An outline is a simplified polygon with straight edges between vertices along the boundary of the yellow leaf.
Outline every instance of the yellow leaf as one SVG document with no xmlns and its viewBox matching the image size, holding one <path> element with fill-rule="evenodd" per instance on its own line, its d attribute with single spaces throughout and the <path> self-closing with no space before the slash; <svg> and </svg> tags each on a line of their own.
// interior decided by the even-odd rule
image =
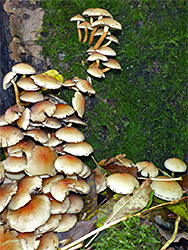
<svg viewBox="0 0 188 250">
<path fill-rule="evenodd" d="M 63 76 L 60 74 L 59 73 L 57 70 L 51 69 L 53 70 L 49 70 L 41 74 L 46 75 L 48 75 L 52 77 L 61 82 L 63 82 Z"/>
</svg>

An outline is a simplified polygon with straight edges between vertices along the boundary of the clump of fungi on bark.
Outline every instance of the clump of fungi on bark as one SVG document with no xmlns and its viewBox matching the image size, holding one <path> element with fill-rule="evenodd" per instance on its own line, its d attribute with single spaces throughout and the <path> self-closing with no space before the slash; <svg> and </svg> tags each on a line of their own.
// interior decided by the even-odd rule
<svg viewBox="0 0 188 250">
<path fill-rule="evenodd" d="M 77 215 L 82 210 L 84 203 L 82 196 L 90 192 L 90 186 L 85 180 L 91 173 L 91 169 L 79 158 L 83 156 L 89 156 L 93 151 L 92 146 L 86 142 L 84 134 L 76 127 L 81 126 L 86 126 L 86 123 L 82 121 L 85 109 L 85 104 L 84 95 L 87 94 L 91 95 L 96 93 L 90 84 L 87 80 L 76 78 L 62 82 L 51 76 L 46 74 L 37 74 L 33 67 L 25 63 L 19 63 L 12 67 L 12 71 L 6 74 L 3 81 L 3 85 L 4 91 L 13 84 L 15 93 L 16 104 L 6 110 L 6 111 L 0 118 L 0 147 L 3 149 L 6 159 L 0 162 L 0 232 L 6 243 L 11 249 L 31 249 L 23 247 L 32 243 L 33 249 L 46 249 L 45 244 L 53 245 L 53 249 L 57 249 L 59 244 L 57 233 L 65 232 L 72 228 L 78 220 Z M 54 90 L 62 88 L 70 88 L 76 91 L 72 100 L 72 105 L 52 94 Z M 10 247 L 14 242 L 14 248 Z"/>
<path fill-rule="evenodd" d="M 81 29 L 84 29 L 84 38 L 82 42 L 84 43 L 88 40 L 90 47 L 87 52 L 89 57 L 85 61 L 91 62 L 91 63 L 87 71 L 91 76 L 99 78 L 105 77 L 104 73 L 112 69 L 116 69 L 121 70 L 121 66 L 118 61 L 114 57 L 116 56 L 116 52 L 108 46 L 113 42 L 119 44 L 118 40 L 110 31 L 117 30 L 121 30 L 122 28 L 121 24 L 113 18 L 113 17 L 107 10 L 99 8 L 90 8 L 85 10 L 82 14 L 83 15 L 79 14 L 71 18 L 70 21 L 77 21 L 78 38 L 81 43 L 82 38 Z M 93 46 L 94 38 L 96 38 L 99 37 L 99 38 Z M 87 31 L 91 31 L 89 36 L 89 32 Z M 101 68 L 101 64 L 103 65 Z"/>
</svg>

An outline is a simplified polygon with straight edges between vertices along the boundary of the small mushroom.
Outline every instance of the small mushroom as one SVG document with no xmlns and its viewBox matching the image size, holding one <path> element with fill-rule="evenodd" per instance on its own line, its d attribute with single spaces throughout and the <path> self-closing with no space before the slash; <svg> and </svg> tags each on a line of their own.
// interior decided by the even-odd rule
<svg viewBox="0 0 188 250">
<path fill-rule="evenodd" d="M 120 69 L 121 71 L 121 66 L 117 60 L 115 59 L 111 59 L 111 58 L 106 62 L 101 63 L 105 66 L 107 67 L 101 70 L 104 72 L 106 72 L 110 70 L 111 69 Z"/>
<path fill-rule="evenodd" d="M 114 173 L 107 177 L 107 185 L 110 189 L 116 193 L 123 194 L 131 194 L 133 192 L 134 188 L 139 186 L 139 183 L 135 177 L 129 174 L 125 173 Z"/>
<path fill-rule="evenodd" d="M 4 76 L 3 81 L 3 89 L 5 90 L 11 86 L 12 85 L 13 85 L 15 94 L 16 104 L 18 104 L 19 106 L 20 102 L 19 97 L 19 93 L 18 88 L 15 81 L 16 77 L 16 73 L 14 72 L 9 72 Z"/>
<path fill-rule="evenodd" d="M 73 108 L 67 104 L 60 103 L 56 105 L 56 109 L 53 115 L 52 116 L 57 118 L 60 119 L 66 118 L 67 116 L 71 115 L 75 112 Z"/>
<path fill-rule="evenodd" d="M 77 220 L 77 218 L 75 214 L 70 214 L 64 213 L 66 214 L 63 214 L 61 219 L 59 225 L 54 231 L 60 233 L 65 232 L 69 230 L 76 224 Z"/>
<path fill-rule="evenodd" d="M 75 156 L 87 156 L 93 152 L 93 149 L 91 145 L 84 141 L 77 143 L 66 143 L 64 146 L 64 152 L 71 154 Z"/>
<path fill-rule="evenodd" d="M 22 132 L 18 128 L 10 126 L 4 126 L 0 127 L 0 147 L 8 147 L 14 145 L 19 142 L 19 141 L 23 139 L 24 136 Z"/>
<path fill-rule="evenodd" d="M 104 77 L 105 79 L 105 76 L 103 72 L 100 68 L 94 67 L 90 68 L 86 71 L 89 73 L 89 74 L 95 77 L 100 78 Z"/>
<path fill-rule="evenodd" d="M 137 167 L 140 172 L 141 170 L 141 175 L 147 177 L 148 177 L 148 176 L 153 178 L 154 177 L 158 176 L 158 174 L 159 172 L 157 167 L 151 162 L 145 161 L 140 162 L 136 163 L 135 167 Z"/>
<path fill-rule="evenodd" d="M 66 142 L 74 143 L 81 142 L 84 140 L 84 136 L 83 133 L 76 128 L 72 127 L 64 127 L 62 128 L 61 128 L 55 132 L 55 135 L 57 138 Z"/>
<path fill-rule="evenodd" d="M 77 15 L 71 18 L 70 21 L 76 21 L 77 23 L 78 38 L 81 43 L 82 38 L 81 31 L 79 27 L 80 23 L 85 21 L 85 19 L 79 14 L 77 14 Z"/>
<path fill-rule="evenodd" d="M 164 200 L 169 201 L 180 199 L 182 197 L 183 193 L 182 189 L 178 182 L 171 180 L 173 181 L 169 181 L 170 180 L 170 178 L 165 176 L 159 176 L 154 180 L 152 181 L 151 186 L 152 190 L 154 190 L 154 194 L 155 196 Z M 169 180 L 168 181 L 164 181 L 167 180 Z"/>
<path fill-rule="evenodd" d="M 31 76 L 31 79 L 33 79 L 35 84 L 41 87 L 41 88 L 50 89 L 59 89 L 62 85 L 62 83 L 54 78 L 54 77 L 48 75 L 44 75 L 43 74 L 39 75 L 35 75 Z"/>
<path fill-rule="evenodd" d="M 77 157 L 70 155 L 67 154 L 60 156 L 56 159 L 55 163 L 55 167 L 58 172 L 61 172 L 67 175 L 78 174 L 83 170 L 83 162 L 79 159 Z"/>
<path fill-rule="evenodd" d="M 72 99 L 72 104 L 75 111 L 77 111 L 79 117 L 83 117 L 85 110 L 85 101 L 83 95 L 78 91 L 76 91 L 73 98 Z"/>
<path fill-rule="evenodd" d="M 121 24 L 115 20 L 110 18 L 103 18 L 101 19 L 96 21 L 90 26 L 93 28 L 97 26 L 104 26 L 104 31 L 103 33 L 97 42 L 94 46 L 95 51 L 101 44 L 107 35 L 109 28 L 121 30 L 122 28 Z"/>
<path fill-rule="evenodd" d="M 88 38 L 88 30 L 92 30 L 91 25 L 89 22 L 85 21 L 81 23 L 77 26 L 79 29 L 84 29 L 85 33 L 83 41 L 84 44 L 87 40 Z"/>
<path fill-rule="evenodd" d="M 45 101 L 41 101 L 35 104 L 31 107 L 31 120 L 34 122 L 43 122 L 46 118 L 47 116 L 51 117 L 54 113 L 56 110 L 56 105 L 49 101 L 43 100 Z"/>
<path fill-rule="evenodd" d="M 185 172 L 187 170 L 187 166 L 184 161 L 180 160 L 182 159 L 177 158 L 173 157 L 175 158 L 170 158 L 165 161 L 164 164 L 165 168 L 166 168 L 171 171 L 172 171 L 172 177 L 174 177 L 174 172 L 179 172 L 177 173 Z"/>
</svg>

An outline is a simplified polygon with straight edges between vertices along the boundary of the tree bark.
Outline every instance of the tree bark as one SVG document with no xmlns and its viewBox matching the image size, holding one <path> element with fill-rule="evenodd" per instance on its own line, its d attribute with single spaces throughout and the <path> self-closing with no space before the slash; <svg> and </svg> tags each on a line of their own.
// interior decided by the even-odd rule
<svg viewBox="0 0 188 250">
<path fill-rule="evenodd" d="M 10 58 L 9 53 L 9 44 L 11 39 L 11 35 L 8 28 L 9 22 L 8 17 L 5 12 L 3 8 L 4 1 L 0 1 L 0 50 L 0 115 L 4 114 L 6 110 L 6 109 L 15 104 L 15 100 L 13 88 L 12 85 L 9 89 L 5 90 L 7 91 L 3 90 L 3 79 L 6 73 L 10 72 L 11 71 L 12 63 L 13 63 Z"/>
</svg>

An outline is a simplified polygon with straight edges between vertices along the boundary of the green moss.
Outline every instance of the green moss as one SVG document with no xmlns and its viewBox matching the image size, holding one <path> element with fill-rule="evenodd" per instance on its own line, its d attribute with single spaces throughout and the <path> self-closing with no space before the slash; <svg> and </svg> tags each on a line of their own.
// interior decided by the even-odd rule
<svg viewBox="0 0 188 250">
<path fill-rule="evenodd" d="M 123 249 L 130 250 L 134 249 L 143 250 L 145 249 L 150 250 L 156 249 L 157 250 L 161 248 L 162 247 L 161 242 L 159 236 L 159 234 L 154 226 L 149 224 L 141 225 L 139 218 L 140 217 L 134 217 L 130 219 L 127 219 L 129 220 L 123 222 L 118 225 L 111 228 L 100 234 L 96 240 L 93 244 L 91 249 L 102 249 L 121 250 Z"/>
<path fill-rule="evenodd" d="M 117 53 L 116 59 L 121 63 L 122 72 L 112 70 L 106 73 L 106 79 L 93 79 L 93 86 L 97 93 L 95 97 L 86 98 L 86 109 L 85 120 L 89 126 L 82 131 L 86 134 L 86 139 L 95 148 L 95 156 L 98 161 L 104 158 L 110 157 L 120 153 L 126 153 L 129 158 L 136 162 L 145 159 L 152 161 L 161 168 L 166 157 L 175 156 L 185 160 L 187 156 L 187 142 L 188 134 L 187 123 L 188 117 L 187 113 L 188 103 L 187 98 L 186 49 L 186 40 L 187 28 L 186 21 L 187 1 L 179 0 L 158 1 L 154 0 L 126 1 L 122 0 L 110 1 L 95 0 L 95 2 L 88 0 L 77 1 L 43 0 L 41 5 L 46 12 L 43 27 L 43 37 L 38 41 L 43 47 L 43 54 L 51 60 L 53 67 L 62 73 L 65 79 L 72 78 L 76 75 L 82 78 L 87 78 L 87 63 L 83 67 L 81 61 L 86 59 L 87 55 L 88 44 L 79 43 L 75 23 L 69 21 L 71 17 L 90 7 L 98 7 L 107 9 L 122 25 L 123 29 L 114 33 L 120 41 L 120 45 L 110 45 Z M 68 99 L 66 91 L 62 91 L 61 98 Z"/>
</svg>

